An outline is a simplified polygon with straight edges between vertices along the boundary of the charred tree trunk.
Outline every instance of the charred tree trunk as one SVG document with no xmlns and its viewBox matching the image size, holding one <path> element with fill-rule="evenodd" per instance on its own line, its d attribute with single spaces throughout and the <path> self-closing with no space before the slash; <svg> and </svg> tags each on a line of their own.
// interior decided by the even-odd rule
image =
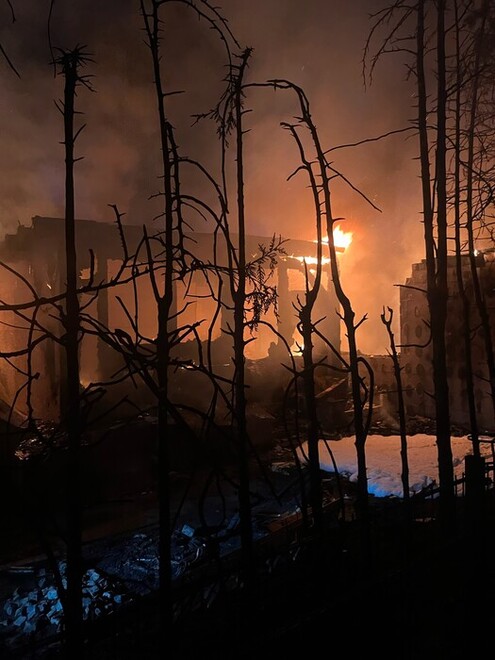
<svg viewBox="0 0 495 660">
<path fill-rule="evenodd" d="M 246 235 L 245 216 L 243 143 L 243 77 L 250 54 L 249 50 L 244 53 L 235 82 L 234 97 L 234 104 L 236 135 L 238 246 L 238 265 L 237 286 L 232 286 L 231 290 L 234 307 L 234 326 L 233 330 L 234 358 L 234 426 L 239 455 L 239 507 L 242 561 L 244 572 L 249 583 L 252 576 L 253 566 L 253 547 L 250 490 L 249 457 L 249 442 L 246 413 L 245 348 L 246 279 L 246 250 L 245 239 Z"/>
<path fill-rule="evenodd" d="M 313 328 L 311 318 L 311 313 L 314 303 L 307 299 L 305 304 L 300 311 L 300 326 L 303 343 L 302 353 L 303 361 L 303 384 L 307 423 L 307 433 L 310 489 L 309 496 L 313 525 L 313 531 L 317 538 L 323 532 L 323 507 L 322 484 L 320 467 L 319 444 L 319 428 L 315 392 L 315 382 L 314 378 L 315 366 L 313 358 Z"/>
<path fill-rule="evenodd" d="M 151 283 L 157 307 L 156 365 L 156 388 L 150 384 L 157 397 L 158 417 L 157 433 L 158 455 L 159 556 L 159 605 L 161 648 L 170 645 L 171 635 L 174 631 L 171 558 L 171 538 L 174 524 L 170 509 L 170 437 L 169 416 L 189 432 L 191 431 L 171 399 L 171 363 L 178 358 L 173 349 L 190 334 L 194 335 L 193 326 L 178 328 L 178 319 L 180 312 L 177 308 L 176 281 L 185 278 L 188 270 L 187 257 L 188 252 L 184 245 L 185 220 L 182 215 L 183 200 L 180 187 L 179 162 L 186 162 L 199 166 L 194 160 L 179 158 L 173 127 L 167 113 L 165 98 L 175 92 L 167 92 L 163 80 L 161 41 L 163 37 L 163 22 L 160 12 L 167 3 L 162 0 L 140 0 L 140 6 L 152 62 L 160 134 L 161 162 L 163 186 L 162 190 L 164 227 L 159 237 L 155 236 L 154 240 L 160 247 L 159 270 L 164 274 L 159 285 L 155 271 L 155 258 L 145 229 L 145 239 Z M 220 36 L 230 56 L 225 34 L 230 35 L 226 23 L 215 8 L 211 7 L 206 0 L 196 3 L 189 0 L 178 0 L 181 4 L 194 11 L 198 18 L 205 19 Z M 210 207 L 193 197 L 189 198 L 204 209 Z M 203 167 L 199 167 L 211 183 L 213 179 Z M 245 420 L 240 424 L 245 426 Z"/>
<path fill-rule="evenodd" d="M 475 148 L 479 106 L 480 81 L 486 24 L 488 19 L 489 1 L 484 0 L 480 10 L 481 23 L 474 44 L 474 67 L 470 92 L 467 143 L 466 184 L 466 224 L 470 269 L 476 308 L 480 317 L 485 350 L 485 354 L 493 409 L 495 414 L 495 360 L 490 317 L 477 268 L 478 266 L 475 249 L 474 174 L 476 165 Z M 471 438 L 473 446 L 473 456 L 466 456 L 466 502 L 473 540 L 478 537 L 484 513 L 484 490 L 485 468 L 484 459 L 481 455 L 478 429 L 477 424 L 471 431 Z M 474 391 L 472 395 L 474 406 Z"/>
<path fill-rule="evenodd" d="M 80 311 L 77 289 L 78 285 L 78 276 L 76 246 L 74 180 L 74 146 L 76 137 L 74 131 L 75 103 L 76 87 L 80 79 L 79 70 L 81 63 L 81 54 L 77 49 L 63 54 L 60 60 L 65 81 L 63 113 L 64 123 L 65 167 L 65 241 L 66 263 L 66 305 L 63 317 L 64 334 L 64 345 L 66 360 L 66 401 L 62 415 L 66 426 L 68 441 L 68 455 L 66 497 L 67 495 L 67 588 L 65 617 L 67 657 L 76 659 L 82 656 L 82 550 L 81 545 L 82 535 L 81 478 L 80 470 L 81 422 L 79 386 L 79 353 Z"/>
<path fill-rule="evenodd" d="M 455 504 L 454 481 L 450 431 L 449 389 L 447 371 L 446 329 L 448 296 L 447 275 L 447 221 L 446 124 L 446 106 L 447 102 L 446 79 L 445 30 L 445 0 L 440 0 L 437 9 L 437 133 L 436 156 L 437 216 L 437 268 L 434 288 L 428 294 L 433 345 L 433 366 L 435 386 L 437 447 L 440 488 L 440 510 L 444 525 L 449 528 L 454 524 Z"/>
<path fill-rule="evenodd" d="M 317 129 L 312 119 L 309 107 L 309 103 L 302 89 L 289 83 L 283 82 L 297 92 L 302 115 L 301 119 L 309 130 L 316 154 L 318 186 L 316 188 L 319 213 L 325 216 L 332 279 L 337 298 L 342 308 L 342 316 L 346 329 L 349 353 L 349 363 L 348 368 L 350 373 L 354 414 L 355 441 L 358 469 L 358 491 L 356 505 L 360 517 L 363 523 L 363 529 L 367 529 L 369 509 L 365 447 L 367 432 L 363 411 L 362 380 L 359 370 L 360 359 L 358 354 L 356 333 L 357 329 L 364 318 L 359 323 L 355 323 L 355 314 L 350 300 L 345 293 L 341 283 L 333 232 L 335 220 L 333 216 L 331 200 L 329 164 L 324 151 L 321 145 Z"/>
<path fill-rule="evenodd" d="M 303 342 L 302 350 L 303 366 L 302 378 L 306 420 L 307 426 L 308 465 L 309 469 L 309 500 L 311 507 L 312 531 L 316 538 L 321 537 L 323 530 L 323 496 L 319 447 L 319 424 L 317 408 L 315 385 L 315 370 L 313 337 L 315 333 L 315 328 L 312 317 L 314 308 L 321 286 L 323 253 L 322 244 L 322 215 L 317 178 L 313 170 L 313 165 L 306 155 L 303 143 L 295 126 L 288 124 L 283 124 L 291 133 L 297 145 L 303 169 L 307 172 L 313 197 L 316 226 L 316 271 L 313 284 L 310 286 L 307 264 L 304 262 L 305 274 L 305 292 L 304 303 L 298 299 L 298 313 L 299 321 L 298 326 Z"/>
<path fill-rule="evenodd" d="M 456 268 L 457 285 L 462 306 L 464 351 L 465 363 L 466 393 L 469 413 L 470 431 L 474 455 L 478 457 L 480 452 L 479 443 L 479 435 L 475 396 L 472 357 L 472 338 L 471 315 L 472 311 L 471 302 L 466 290 L 463 271 L 461 227 L 461 126 L 462 108 L 461 101 L 463 77 L 462 73 L 461 58 L 460 29 L 458 11 L 458 3 L 455 2 L 456 50 L 456 88 L 455 111 L 455 137 L 454 192 L 454 217 Z"/>
<path fill-rule="evenodd" d="M 369 496 L 367 482 L 366 452 L 365 448 L 367 433 L 363 410 L 362 383 L 359 367 L 360 362 L 358 353 L 356 331 L 359 324 L 355 324 L 355 314 L 350 300 L 345 293 L 341 283 L 333 234 L 334 220 L 332 212 L 330 190 L 325 157 L 318 141 L 317 146 L 318 158 L 322 166 L 324 202 L 327 225 L 328 242 L 331 264 L 332 278 L 338 300 L 342 307 L 344 324 L 346 329 L 349 353 L 349 368 L 351 379 L 355 441 L 358 471 L 358 479 L 357 483 L 358 489 L 356 506 L 359 514 L 365 526 L 367 526 L 369 514 Z"/>
<path fill-rule="evenodd" d="M 440 0 L 437 7 L 437 129 L 435 168 L 436 196 L 437 202 L 436 249 L 435 253 L 434 218 L 432 195 L 430 187 L 430 173 L 427 116 L 427 98 L 424 65 L 425 51 L 424 0 L 419 0 L 418 5 L 417 53 L 418 105 L 418 117 L 424 225 L 427 273 L 427 297 L 430 315 L 433 359 L 433 376 L 435 396 L 436 428 L 440 490 L 440 514 L 443 527 L 447 530 L 453 527 L 455 510 L 454 478 L 450 434 L 450 415 L 446 355 L 447 283 L 447 208 L 446 179 L 446 98 L 445 28 L 444 24 L 445 2 Z"/>
<path fill-rule="evenodd" d="M 163 284 L 159 286 L 153 263 L 153 255 L 150 242 L 146 235 L 146 242 L 151 282 L 157 308 L 156 365 L 158 422 L 156 439 L 157 443 L 158 467 L 157 487 L 158 493 L 158 559 L 159 563 L 158 612 L 160 624 L 159 633 L 160 648 L 164 650 L 172 638 L 173 625 L 172 568 L 171 557 L 172 518 L 170 508 L 170 490 L 169 407 L 170 365 L 174 334 L 177 328 L 174 277 L 176 256 L 175 251 L 174 201 L 175 193 L 174 188 L 173 157 L 171 140 L 172 128 L 168 118 L 165 106 L 166 96 L 162 81 L 160 44 L 161 30 L 160 8 L 163 3 L 156 0 L 151 0 L 151 9 L 147 11 L 144 0 L 141 0 L 141 10 L 151 55 L 156 96 L 159 129 L 163 188 L 163 214 L 164 222 L 162 248 L 163 252 Z"/>
<path fill-rule="evenodd" d="M 167 117 L 164 100 L 165 96 L 161 77 L 160 34 L 160 18 L 159 13 L 161 2 L 153 0 L 151 10 L 147 12 L 144 2 L 140 4 L 151 54 L 156 95 L 160 137 L 162 175 L 163 179 L 164 225 L 164 275 L 163 294 L 159 289 L 151 266 L 153 289 L 157 307 L 156 372 L 158 390 L 157 397 L 158 417 L 157 430 L 158 464 L 159 552 L 159 612 L 161 645 L 169 644 L 173 623 L 172 582 L 171 563 L 171 544 L 172 526 L 170 506 L 170 478 L 168 409 L 169 391 L 169 370 L 171 354 L 171 333 L 175 328 L 175 321 L 173 317 L 174 303 L 174 246 L 173 179 L 169 133 L 171 127 Z M 149 261 L 153 258 L 149 247 Z"/>
<path fill-rule="evenodd" d="M 470 100 L 468 134 L 468 151 L 466 167 L 466 225 L 468 240 L 468 251 L 475 302 L 481 322 L 493 409 L 495 415 L 495 359 L 490 318 L 479 277 L 475 246 L 475 235 L 474 192 L 475 148 L 476 138 L 476 130 L 478 119 L 478 112 L 480 79 L 485 32 L 489 6 L 489 0 L 484 0 L 481 10 L 481 23 L 475 45 L 475 57 Z M 477 452 L 479 456 L 479 442 L 477 438 Z"/>
<path fill-rule="evenodd" d="M 404 396 L 401 373 L 402 369 L 400 365 L 394 334 L 392 330 L 393 311 L 389 306 L 388 310 L 389 314 L 387 319 L 384 310 L 381 315 L 381 319 L 386 328 L 389 337 L 391 354 L 390 354 L 393 364 L 395 382 L 396 382 L 398 402 L 398 413 L 401 444 L 401 450 L 400 450 L 402 470 L 401 471 L 401 478 L 406 512 L 406 516 L 409 517 L 409 504 L 410 496 L 409 473 L 408 455 L 407 446 L 406 419 Z"/>
<path fill-rule="evenodd" d="M 406 408 L 404 402 L 404 390 L 402 386 L 401 367 L 394 334 L 392 328 L 393 311 L 389 306 L 388 311 L 388 319 L 384 310 L 381 315 L 382 322 L 386 328 L 390 343 L 390 355 L 394 369 L 394 376 L 397 389 L 397 411 L 399 418 L 400 448 L 402 492 L 402 496 L 404 501 L 404 521 L 407 526 L 411 520 L 411 498 L 409 490 L 409 461 L 407 453 Z"/>
</svg>

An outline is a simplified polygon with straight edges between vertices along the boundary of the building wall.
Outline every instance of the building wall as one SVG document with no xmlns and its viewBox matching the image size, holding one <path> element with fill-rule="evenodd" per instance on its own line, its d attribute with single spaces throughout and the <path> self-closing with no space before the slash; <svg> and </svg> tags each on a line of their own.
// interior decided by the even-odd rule
<svg viewBox="0 0 495 660">
<path fill-rule="evenodd" d="M 426 261 L 412 265 L 411 275 L 400 290 L 401 358 L 403 382 L 405 389 L 406 412 L 410 416 L 435 417 L 432 371 L 432 349 L 428 324 L 429 314 L 426 296 Z M 449 382 L 449 397 L 452 423 L 469 428 L 469 415 L 466 393 L 465 375 L 466 365 L 463 336 L 462 305 L 458 290 L 454 256 L 448 259 L 448 283 L 449 293 L 446 335 L 447 363 Z M 471 322 L 472 334 L 472 351 L 476 404 L 480 431 L 495 432 L 495 423 L 491 398 L 489 391 L 484 340 L 473 297 L 469 259 L 463 255 L 462 268 L 467 292 L 472 304 Z M 494 294 L 495 288 L 495 263 L 489 254 L 478 260 L 478 272 L 490 315 L 494 322 L 492 326 L 492 339 L 494 338 L 495 316 Z"/>
</svg>

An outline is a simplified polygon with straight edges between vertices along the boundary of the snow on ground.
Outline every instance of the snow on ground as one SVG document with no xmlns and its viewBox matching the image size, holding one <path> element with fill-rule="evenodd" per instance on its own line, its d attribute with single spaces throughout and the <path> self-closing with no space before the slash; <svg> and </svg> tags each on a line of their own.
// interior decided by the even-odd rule
<svg viewBox="0 0 495 660">
<path fill-rule="evenodd" d="M 387 436 L 369 435 L 366 442 L 366 450 L 368 485 L 369 492 L 378 497 L 395 496 L 402 497 L 400 445 L 400 436 L 396 435 Z M 407 437 L 410 493 L 417 492 L 434 481 L 438 484 L 437 452 L 435 435 L 417 434 Z M 322 469 L 333 473 L 335 469 L 327 445 L 333 454 L 339 473 L 349 477 L 351 481 L 357 481 L 357 463 L 354 435 L 337 440 L 320 441 L 320 464 Z M 468 437 L 451 437 L 455 476 L 461 476 L 464 470 L 464 456 L 472 453 L 472 446 Z M 491 456 L 491 445 L 487 438 L 481 445 L 481 450 L 484 455 Z M 307 454 L 307 444 L 302 447 L 302 453 Z"/>
</svg>

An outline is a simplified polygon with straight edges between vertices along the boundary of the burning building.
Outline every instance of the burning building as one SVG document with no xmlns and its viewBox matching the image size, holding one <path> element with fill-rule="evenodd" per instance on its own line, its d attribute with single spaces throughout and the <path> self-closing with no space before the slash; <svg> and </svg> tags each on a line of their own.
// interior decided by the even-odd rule
<svg viewBox="0 0 495 660">
<path fill-rule="evenodd" d="M 12 356 L 9 362 L 5 361 L 0 372 L 0 399 L 11 404 L 22 414 L 26 412 L 27 390 L 31 389 L 31 400 L 36 418 L 57 419 L 63 397 L 64 352 L 61 340 L 63 329 L 60 321 L 65 285 L 65 257 L 64 224 L 63 219 L 35 216 L 30 226 L 19 226 L 15 234 L 6 235 L 0 246 L 0 258 L 4 264 L 0 295 L 3 305 L 37 301 L 23 317 L 21 310 L 3 311 L 2 351 Z M 273 285 L 278 289 L 278 309 L 268 313 L 266 320 L 274 326 L 283 339 L 274 335 L 266 325 L 259 325 L 246 349 L 247 358 L 254 361 L 271 356 L 276 359 L 287 353 L 284 341 L 296 351 L 299 342 L 295 306 L 305 293 L 305 269 L 311 279 L 314 275 L 315 245 L 312 241 L 285 240 L 273 274 Z M 123 284 L 101 289 L 97 295 L 81 294 L 82 311 L 102 328 L 118 329 L 132 336 L 137 333 L 132 319 L 138 319 L 140 337 L 151 345 L 156 335 L 156 305 L 149 277 L 140 272 L 136 260 L 128 264 Z M 121 234 L 114 224 L 89 220 L 78 220 L 76 229 L 79 272 L 81 287 L 91 279 L 94 285 L 109 282 L 121 268 L 124 238 L 129 255 L 142 251 L 143 228 L 139 226 L 124 225 Z M 231 322 L 232 312 L 224 286 L 225 303 L 219 306 L 204 278 L 192 276 L 187 282 L 176 281 L 176 298 L 182 324 L 198 322 L 197 333 L 201 341 L 211 341 L 217 361 L 230 361 L 231 339 L 225 330 Z M 82 334 L 80 353 L 81 385 L 112 379 L 120 366 L 109 348 L 93 329 Z M 339 307 L 332 284 L 328 258 L 324 259 L 322 285 L 314 317 L 320 319 L 319 330 L 338 351 L 340 344 L 340 321 L 336 312 Z M 225 249 L 215 244 L 213 234 L 195 232 L 190 237 L 197 263 L 217 263 L 226 271 L 229 264 Z M 260 245 L 269 243 L 269 237 L 247 236 L 246 252 L 252 257 L 259 253 Z M 314 346 L 317 352 L 326 352 L 322 343 Z M 28 344 L 32 346 L 30 355 L 22 354 Z M 52 298 L 60 294 L 58 301 Z"/>
<path fill-rule="evenodd" d="M 412 265 L 412 273 L 400 290 L 401 355 L 403 384 L 405 388 L 406 410 L 409 416 L 435 417 L 435 405 L 433 396 L 432 357 L 432 347 L 430 339 L 429 316 L 426 294 L 426 260 Z M 449 381 L 449 398 L 452 423 L 469 429 L 469 414 L 466 389 L 466 360 L 463 336 L 463 309 L 457 281 L 455 256 L 449 256 L 448 261 L 448 288 L 449 294 L 446 336 L 447 369 Z M 495 425 L 488 373 L 483 331 L 474 298 L 469 255 L 462 255 L 461 260 L 463 278 L 467 295 L 471 301 L 471 348 L 477 417 L 480 430 L 486 432 L 495 432 Z M 491 319 L 495 322 L 495 261 L 492 253 L 487 252 L 476 256 L 477 271 L 487 311 Z M 495 324 L 492 323 L 492 343 L 495 338 Z"/>
</svg>

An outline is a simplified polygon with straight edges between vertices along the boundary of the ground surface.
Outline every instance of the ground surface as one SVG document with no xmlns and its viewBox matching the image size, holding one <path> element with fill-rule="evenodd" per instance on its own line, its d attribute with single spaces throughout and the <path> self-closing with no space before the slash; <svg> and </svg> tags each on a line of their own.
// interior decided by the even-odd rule
<svg viewBox="0 0 495 660">
<path fill-rule="evenodd" d="M 206 573 L 198 572 L 203 608 L 191 609 L 177 627 L 172 645 L 182 659 L 207 654 L 222 658 L 291 657 L 298 649 L 316 653 L 322 648 L 358 656 L 364 653 L 405 660 L 479 657 L 473 647 L 484 643 L 492 611 L 489 595 L 495 586 L 491 554 L 494 523 L 492 492 L 487 495 L 484 523 L 474 527 L 465 514 L 464 504 L 459 503 L 459 526 L 450 536 L 439 535 L 434 503 L 427 503 L 406 537 L 401 517 L 393 503 L 373 500 L 370 554 L 366 552 L 362 533 L 352 520 L 352 485 L 347 483 L 348 507 L 345 526 L 341 524 L 331 505 L 330 531 L 323 545 L 306 541 L 291 545 L 298 504 L 298 473 L 293 469 L 290 448 L 282 445 L 263 453 L 261 465 L 254 461 L 251 466 L 254 515 L 261 544 L 267 536 L 274 541 L 270 550 L 260 544 L 260 578 L 248 599 L 235 587 L 216 593 Z M 157 561 L 156 540 L 158 510 L 152 489 L 86 506 L 85 560 L 96 572 L 87 587 L 133 600 L 113 622 L 99 631 L 100 639 L 94 639 L 87 658 L 157 658 L 156 598 Z M 235 554 L 239 543 L 236 533 L 237 492 L 235 464 L 226 463 L 214 473 L 209 469 L 198 469 L 192 474 L 178 469 L 172 476 L 173 511 L 180 509 L 175 527 L 186 532 L 177 538 L 177 576 L 187 566 L 193 571 L 202 566 L 215 566 L 216 576 L 220 565 L 211 561 L 211 547 L 202 541 L 219 530 L 223 555 Z M 28 510 L 6 521 L 0 576 L 0 598 L 6 599 L 16 587 L 22 595 L 32 590 L 45 559 Z M 54 518 L 47 527 L 55 558 L 63 558 L 64 547 Z M 337 495 L 336 483 L 330 479 L 326 484 L 329 503 Z M 2 657 L 30 657 L 9 646 Z M 186 603 L 187 589 L 178 595 Z"/>
</svg>

